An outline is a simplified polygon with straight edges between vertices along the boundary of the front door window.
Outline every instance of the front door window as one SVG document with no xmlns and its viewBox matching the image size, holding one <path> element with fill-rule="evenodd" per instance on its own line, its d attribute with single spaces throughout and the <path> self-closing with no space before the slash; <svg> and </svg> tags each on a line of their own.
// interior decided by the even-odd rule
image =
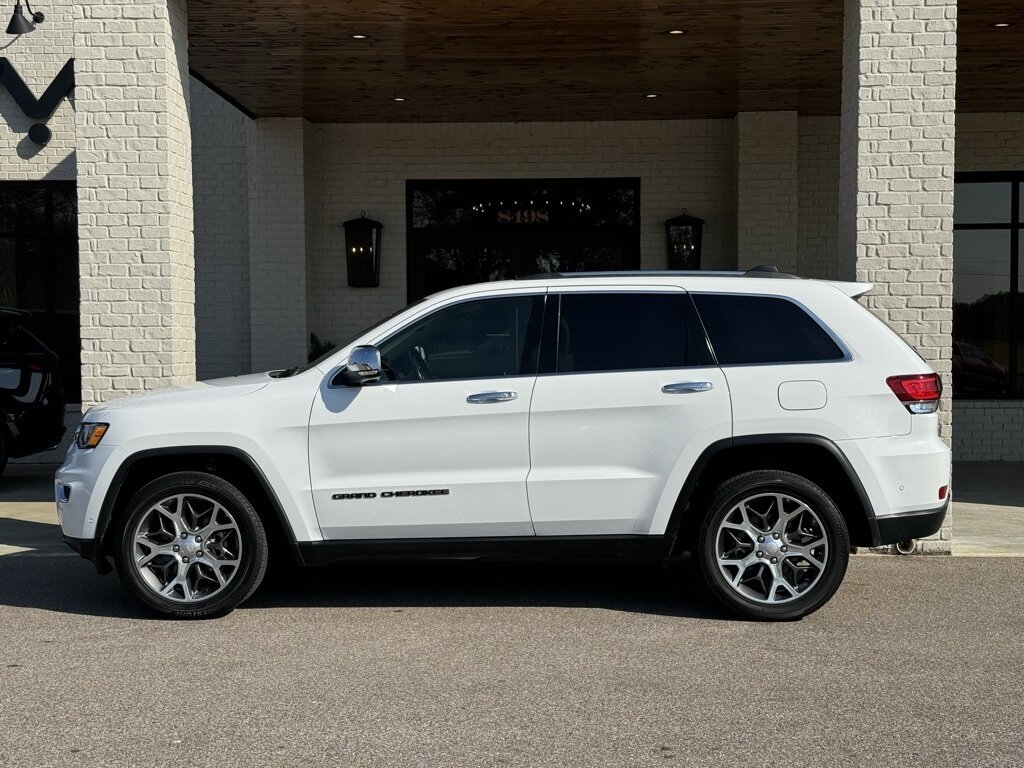
<svg viewBox="0 0 1024 768">
<path fill-rule="evenodd" d="M 399 381 L 423 380 L 482 379 L 536 374 L 539 346 L 538 342 L 544 303 L 543 296 L 534 295 L 470 300 L 446 307 L 410 325 L 379 345 L 387 379 Z"/>
</svg>

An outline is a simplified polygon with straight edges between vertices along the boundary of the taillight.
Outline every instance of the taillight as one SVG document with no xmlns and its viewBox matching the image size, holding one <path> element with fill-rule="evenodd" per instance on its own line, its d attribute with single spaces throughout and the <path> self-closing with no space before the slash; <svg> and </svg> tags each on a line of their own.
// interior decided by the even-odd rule
<svg viewBox="0 0 1024 768">
<path fill-rule="evenodd" d="M 892 376 L 887 378 L 886 383 L 892 391 L 911 413 L 923 414 L 937 412 L 942 390 L 942 384 L 939 375 L 935 373 L 923 374 Z"/>
</svg>

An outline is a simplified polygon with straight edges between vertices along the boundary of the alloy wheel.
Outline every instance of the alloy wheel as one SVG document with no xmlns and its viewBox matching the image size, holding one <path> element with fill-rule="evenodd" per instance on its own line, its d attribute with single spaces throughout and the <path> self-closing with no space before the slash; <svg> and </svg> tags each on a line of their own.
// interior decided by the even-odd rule
<svg viewBox="0 0 1024 768">
<path fill-rule="evenodd" d="M 237 574 L 242 563 L 242 537 L 237 521 L 226 507 L 212 498 L 197 494 L 187 493 L 170 496 L 152 505 L 141 517 L 133 533 L 132 556 L 134 566 L 143 583 L 159 596 L 176 602 L 189 603 L 205 600 L 223 591 Z"/>
<path fill-rule="evenodd" d="M 746 599 L 765 604 L 781 604 L 795 600 L 811 591 L 823 576 L 830 556 L 828 540 L 821 518 L 807 503 L 786 493 L 772 492 L 748 496 L 733 506 L 719 524 L 715 539 L 715 550 L 718 567 L 730 588 Z"/>
</svg>

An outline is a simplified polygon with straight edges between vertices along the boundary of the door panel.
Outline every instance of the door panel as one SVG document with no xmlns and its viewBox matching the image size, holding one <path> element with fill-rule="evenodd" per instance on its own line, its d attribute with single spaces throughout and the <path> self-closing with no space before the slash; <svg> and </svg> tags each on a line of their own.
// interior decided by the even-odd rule
<svg viewBox="0 0 1024 768">
<path fill-rule="evenodd" d="M 645 534 L 662 532 L 668 514 L 689 469 L 707 444 L 731 436 L 731 413 L 728 386 L 721 369 L 713 365 L 702 330 L 683 290 L 618 289 L 563 291 L 560 297 L 549 296 L 549 305 L 559 304 L 558 321 L 547 323 L 541 373 L 535 386 L 530 421 L 531 470 L 528 485 L 532 518 L 537 535 Z"/>
<path fill-rule="evenodd" d="M 322 387 L 313 409 L 310 425 L 310 468 L 315 507 L 325 539 L 473 536 L 533 536 L 526 493 L 526 479 L 529 468 L 528 429 L 529 407 L 535 377 L 501 378 L 488 380 L 387 383 L 362 387 Z M 489 391 L 517 392 L 516 399 L 472 404 L 466 398 Z M 410 492 L 435 492 L 431 495 L 401 495 Z M 344 495 L 377 494 L 371 498 Z"/>
<path fill-rule="evenodd" d="M 661 533 L 650 528 L 665 495 L 672 504 L 689 469 L 706 445 L 731 435 L 729 396 L 725 378 L 719 368 L 702 367 L 689 369 L 541 376 L 534 391 L 531 421 L 532 468 L 528 485 L 532 516 L 537 535 L 630 534 Z M 663 392 L 663 386 L 687 382 L 709 382 L 711 390 L 676 393 Z"/>
<path fill-rule="evenodd" d="M 309 435 L 310 477 L 318 519 L 325 538 L 399 538 L 497 536 L 533 536 L 526 491 L 529 468 L 529 406 L 536 379 L 545 291 L 525 288 L 523 294 L 463 297 L 415 318 L 378 342 L 386 381 L 359 387 L 332 386 L 327 376 L 312 407 Z"/>
</svg>

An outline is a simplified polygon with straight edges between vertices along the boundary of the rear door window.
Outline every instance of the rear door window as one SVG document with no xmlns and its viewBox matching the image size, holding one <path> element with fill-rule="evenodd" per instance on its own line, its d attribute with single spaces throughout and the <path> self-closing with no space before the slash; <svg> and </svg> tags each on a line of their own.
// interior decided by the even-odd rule
<svg viewBox="0 0 1024 768">
<path fill-rule="evenodd" d="M 701 350 L 703 337 L 682 293 L 609 292 L 605 293 L 567 293 L 562 295 L 557 328 L 554 332 L 557 354 L 554 361 L 554 370 L 559 373 L 580 373 L 609 371 L 682 368 L 710 364 L 710 358 L 705 344 Z"/>
<path fill-rule="evenodd" d="M 732 294 L 705 294 L 693 293 L 692 297 L 705 328 L 718 361 L 722 365 L 745 365 L 834 361 L 846 358 L 845 352 L 822 325 L 797 303 L 781 297 L 755 296 Z"/>
</svg>

